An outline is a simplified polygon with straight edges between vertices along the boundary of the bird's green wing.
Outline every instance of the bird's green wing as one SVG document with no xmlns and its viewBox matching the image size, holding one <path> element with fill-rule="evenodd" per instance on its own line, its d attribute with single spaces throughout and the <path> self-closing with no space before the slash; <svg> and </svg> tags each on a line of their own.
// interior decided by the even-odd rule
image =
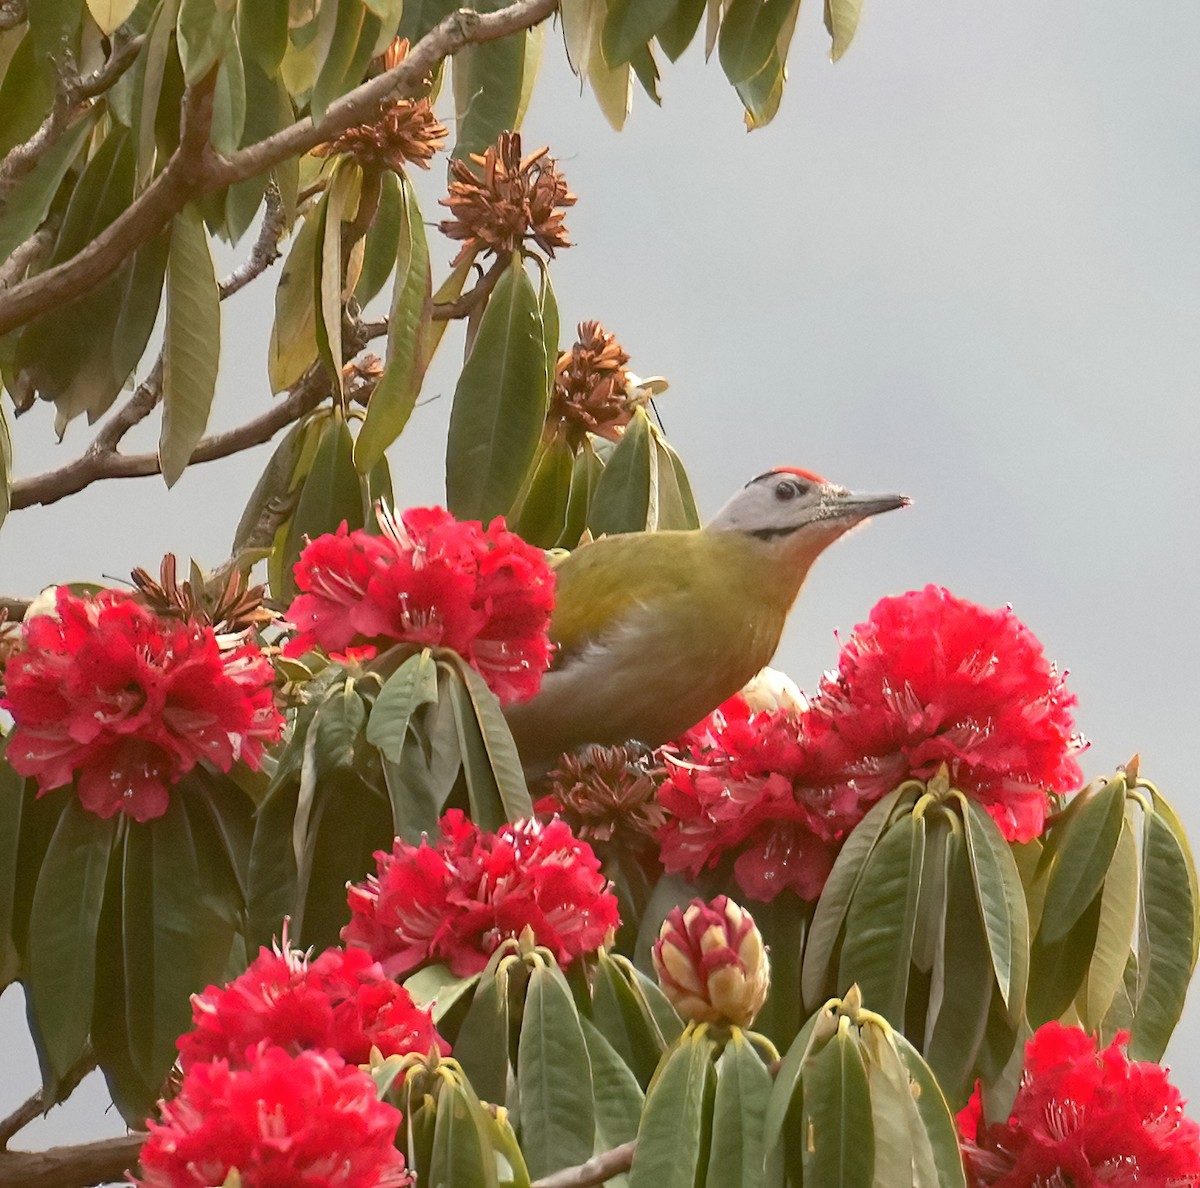
<svg viewBox="0 0 1200 1188">
<path fill-rule="evenodd" d="M 687 585 L 696 560 L 699 533 L 691 531 L 635 532 L 606 538 L 581 546 L 556 564 L 556 599 L 550 633 L 560 648 L 560 660 L 599 639 L 639 607 L 664 601 Z"/>
</svg>

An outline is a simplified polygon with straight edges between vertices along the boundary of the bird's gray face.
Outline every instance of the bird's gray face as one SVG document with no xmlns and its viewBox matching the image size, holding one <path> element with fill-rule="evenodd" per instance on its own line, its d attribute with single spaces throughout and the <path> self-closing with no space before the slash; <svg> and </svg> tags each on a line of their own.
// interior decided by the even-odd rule
<svg viewBox="0 0 1200 1188">
<path fill-rule="evenodd" d="M 857 494 L 805 471 L 780 469 L 763 474 L 752 480 L 728 502 L 706 527 L 713 531 L 737 531 L 765 541 L 778 540 L 798 534 L 835 537 L 867 517 L 908 505 L 909 499 L 901 495 L 871 495 Z"/>
</svg>

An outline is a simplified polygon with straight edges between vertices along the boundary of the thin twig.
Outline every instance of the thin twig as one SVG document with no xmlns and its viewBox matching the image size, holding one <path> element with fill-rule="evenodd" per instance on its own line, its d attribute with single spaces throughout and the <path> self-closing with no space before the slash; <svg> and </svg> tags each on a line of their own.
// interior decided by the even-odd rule
<svg viewBox="0 0 1200 1188">
<path fill-rule="evenodd" d="M 8 288 L 22 278 L 29 267 L 49 251 L 54 241 L 56 228 L 47 223 L 12 251 L 8 259 L 0 265 L 0 289 Z"/>
<path fill-rule="evenodd" d="M 467 317 L 472 314 L 495 288 L 511 259 L 511 253 L 501 253 L 472 289 L 453 301 L 433 305 L 431 317 L 435 320 L 452 320 Z"/>
<path fill-rule="evenodd" d="M 22 1128 L 47 1111 L 43 1092 L 39 1089 L 9 1115 L 0 1121 L 0 1152 L 6 1150 L 9 1142 Z M 60 1084 L 60 1101 L 70 1095 L 87 1074 L 97 1067 L 96 1055 L 89 1048 L 66 1073 Z"/>
<path fill-rule="evenodd" d="M 273 181 L 268 184 L 265 199 L 265 212 L 258 236 L 248 258 L 226 278 L 219 285 L 221 301 L 242 289 L 280 259 L 279 243 L 284 234 L 287 216 L 277 184 Z"/>
<path fill-rule="evenodd" d="M 221 159 L 209 145 L 214 74 L 203 88 L 194 88 L 185 93 L 180 144 L 164 168 L 131 205 L 76 255 L 0 294 L 0 336 L 42 313 L 89 292 L 115 271 L 130 254 L 161 231 L 180 209 L 193 198 L 260 174 L 331 139 L 349 127 L 374 117 L 382 103 L 396 97 L 414 97 L 423 87 L 426 77 L 443 59 L 470 44 L 494 40 L 531 27 L 548 18 L 557 9 L 557 0 L 516 0 L 513 4 L 487 15 L 461 9 L 446 18 L 416 44 L 402 63 L 349 92 L 331 105 L 316 125 L 309 116 L 260 142 Z"/>
<path fill-rule="evenodd" d="M 598 1155 L 580 1165 L 561 1170 L 534 1182 L 531 1188 L 591 1188 L 631 1169 L 636 1143 L 635 1139 Z"/>
<path fill-rule="evenodd" d="M 0 208 L 5 203 L 17 181 L 30 172 L 40 159 L 60 138 L 64 131 L 87 110 L 92 101 L 113 85 L 134 62 L 145 38 L 140 35 L 116 45 L 111 56 L 97 70 L 81 78 L 76 72 L 73 60 L 69 57 L 60 64 L 58 86 L 51 109 L 39 126 L 27 140 L 12 147 L 0 162 Z"/>
</svg>

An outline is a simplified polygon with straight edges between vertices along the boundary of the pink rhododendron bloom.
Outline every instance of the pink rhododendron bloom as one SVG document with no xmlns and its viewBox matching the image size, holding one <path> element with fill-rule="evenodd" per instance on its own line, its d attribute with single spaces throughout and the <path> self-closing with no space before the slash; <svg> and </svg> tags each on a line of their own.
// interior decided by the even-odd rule
<svg viewBox="0 0 1200 1188">
<path fill-rule="evenodd" d="M 483 833 L 458 810 L 450 810 L 441 821 L 442 839 L 413 846 L 397 838 L 392 853 L 377 852 L 378 873 L 348 891 L 353 918 L 341 934 L 346 944 L 365 947 L 390 976 L 401 976 L 426 961 L 444 961 L 458 977 L 480 971 L 500 942 L 531 927 L 537 943 L 552 950 L 561 965 L 600 947 L 619 923 L 616 898 L 600 870 L 600 863 L 589 846 L 575 838 L 567 824 L 557 819 L 545 824 L 532 820 L 504 826 L 495 834 Z"/>
<path fill-rule="evenodd" d="M 401 1188 L 414 1183 L 394 1142 L 402 1117 L 400 1110 L 378 1099 L 371 1076 L 333 1054 L 304 1051 L 294 1055 L 264 1043 L 243 1067 L 232 1067 L 224 1060 L 194 1063 L 186 1073 L 178 1096 L 162 1105 L 162 1122 L 149 1121 L 150 1134 L 140 1152 L 141 1177 L 131 1180 L 142 1188 L 209 1188 L 221 1185 L 235 1168 L 243 1188 Z"/>
<path fill-rule="evenodd" d="M 501 701 L 523 700 L 536 692 L 552 655 L 548 631 L 555 579 L 541 552 L 507 529 L 498 517 L 485 530 L 478 522 L 459 522 L 442 508 L 416 508 L 403 512 L 396 520 L 380 509 L 381 536 L 341 527 L 336 534 L 320 536 L 305 547 L 294 570 L 300 592 L 286 614 L 299 631 L 287 649 L 293 655 L 318 645 L 332 654 L 366 646 L 385 647 L 397 641 L 458 651 L 479 673 Z"/>
<path fill-rule="evenodd" d="M 222 1058 L 237 1066 L 264 1040 L 294 1053 L 307 1049 L 334 1051 L 350 1064 L 367 1064 L 373 1046 L 385 1056 L 428 1053 L 432 1048 L 447 1056 L 451 1048 L 438 1033 L 427 1010 L 417 1007 L 406 989 L 385 976 L 380 967 L 364 949 L 328 949 L 313 960 L 287 946 L 286 937 L 281 951 L 263 948 L 247 969 L 223 988 L 212 986 L 192 998 L 194 1029 L 178 1039 L 181 1064 L 185 1071 L 198 1061 Z"/>
<path fill-rule="evenodd" d="M 1121 1032 L 1108 1047 L 1098 1051 L 1096 1039 L 1079 1029 L 1052 1022 L 1041 1027 L 1027 1044 L 1024 1073 L 1008 1120 L 985 1125 L 978 1087 L 958 1118 L 960 1139 L 971 1188 L 1029 1188 L 1034 1185 L 1070 1185 L 1074 1188 L 1134 1188 L 1151 1185 L 1176 1188 L 1200 1185 L 1200 1126 L 1183 1113 L 1183 1101 L 1161 1065 L 1129 1060 L 1123 1049 L 1130 1038 Z"/>
<path fill-rule="evenodd" d="M 20 645 L 6 663 L 4 705 L 15 721 L 6 757 L 18 774 L 38 780 L 40 794 L 76 782 L 83 808 L 103 818 L 121 811 L 141 822 L 163 815 L 169 803 L 168 789 L 202 760 L 224 772 L 240 759 L 257 768 L 261 763 L 264 744 L 278 740 L 284 723 L 272 696 L 273 667 L 254 643 L 222 650 L 211 627 L 159 616 L 128 593 L 112 590 L 79 597 L 63 586 L 56 591 L 55 613 L 33 616 L 22 625 Z"/>
</svg>

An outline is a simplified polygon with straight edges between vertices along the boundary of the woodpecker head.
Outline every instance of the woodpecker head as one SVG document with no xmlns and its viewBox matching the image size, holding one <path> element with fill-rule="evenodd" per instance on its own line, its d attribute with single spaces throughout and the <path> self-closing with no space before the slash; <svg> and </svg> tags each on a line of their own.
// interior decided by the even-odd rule
<svg viewBox="0 0 1200 1188">
<path fill-rule="evenodd" d="M 911 501 L 904 495 L 871 495 L 857 494 L 831 483 L 811 472 L 793 468 L 777 468 L 754 478 L 726 504 L 706 526 L 708 531 L 741 533 L 769 544 L 787 542 L 789 550 L 797 546 L 804 552 L 813 551 L 814 555 L 856 524 L 876 514 L 905 506 Z"/>
</svg>

